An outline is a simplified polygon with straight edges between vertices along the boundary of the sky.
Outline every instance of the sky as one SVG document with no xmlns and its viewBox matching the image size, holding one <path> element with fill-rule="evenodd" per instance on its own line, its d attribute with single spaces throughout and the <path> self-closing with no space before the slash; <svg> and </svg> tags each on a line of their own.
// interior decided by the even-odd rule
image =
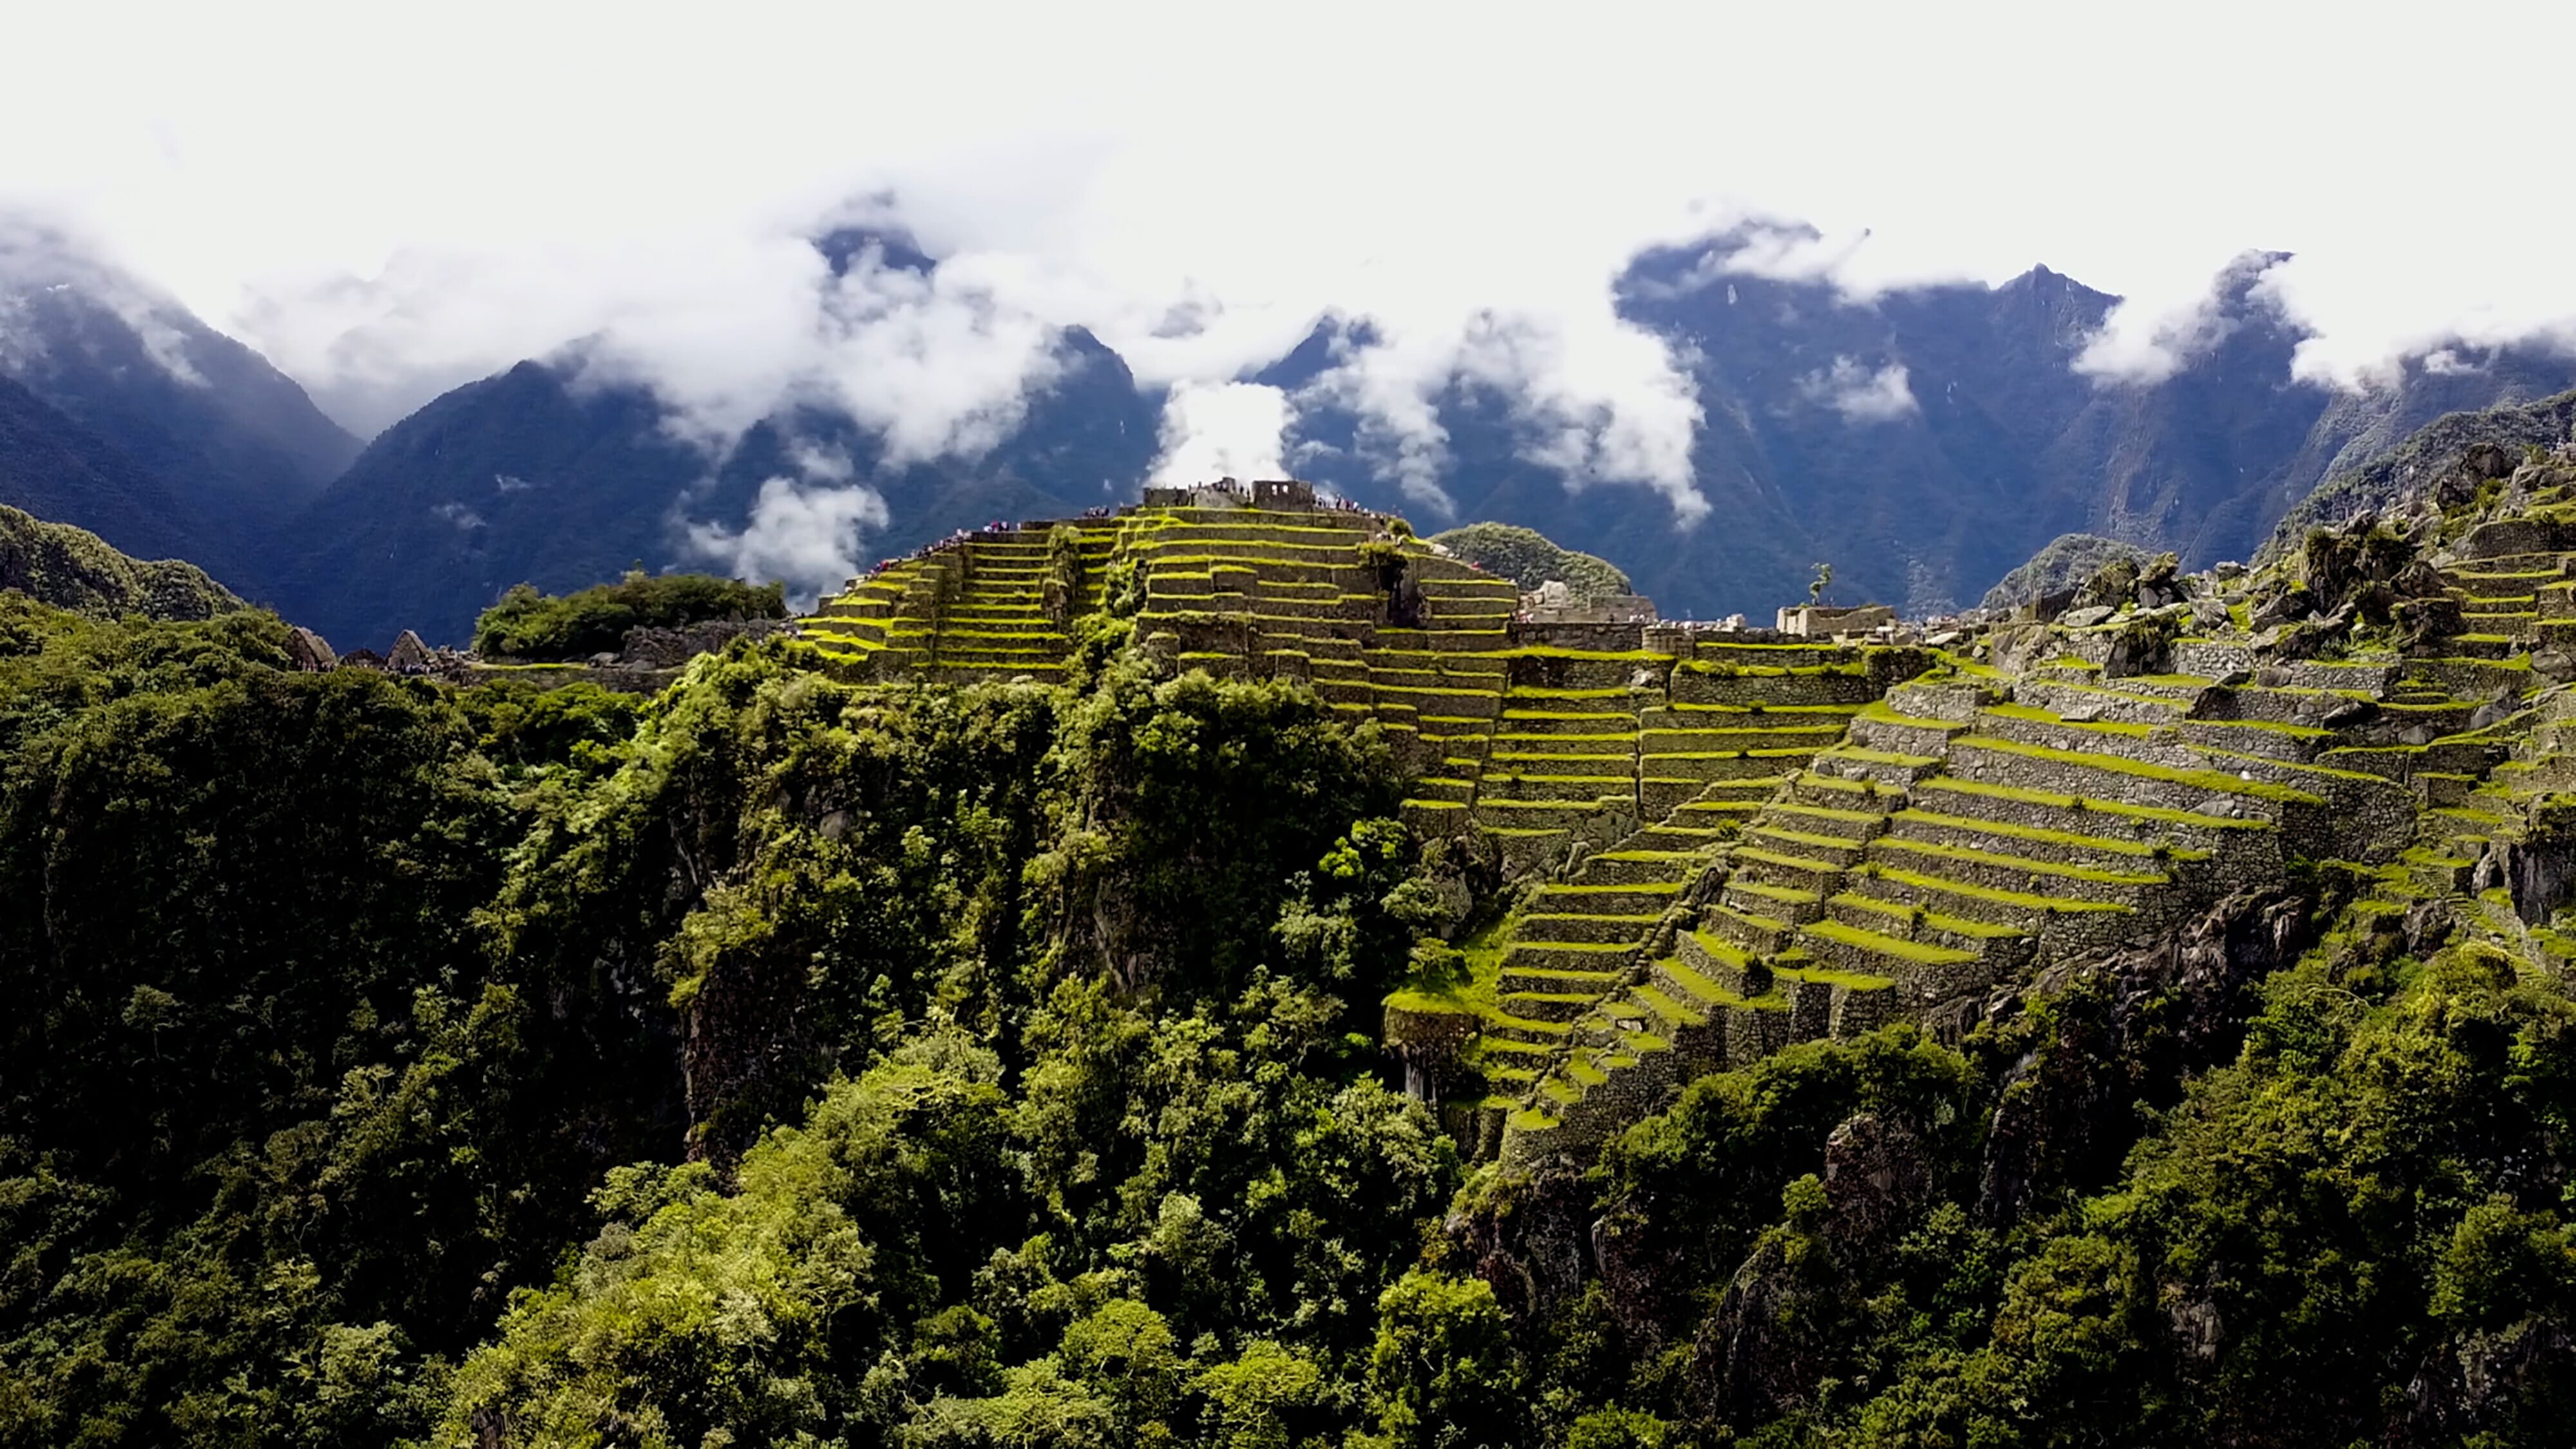
<svg viewBox="0 0 2576 1449">
<path fill-rule="evenodd" d="M 2301 367 L 2350 384 L 2408 350 L 2572 330 L 2576 268 L 2563 261 L 2576 204 L 2556 155 L 2565 102 L 2530 58 L 2576 55 L 2576 6 L 1722 4 L 850 5 L 502 3 L 142 6 L 87 0 L 0 15 L 0 208 L 39 218 L 260 349 L 362 437 L 452 386 L 584 338 L 594 365 L 648 382 L 712 451 L 785 399 L 824 397 L 886 431 L 892 461 L 972 454 L 1002 437 L 1059 366 L 1059 329 L 1085 325 L 1170 394 L 1162 472 L 1275 466 L 1289 401 L 1239 381 L 1333 315 L 1368 319 L 1376 345 L 1341 356 L 1324 389 L 1393 436 L 1404 481 L 1434 491 L 1441 439 L 1427 399 L 1460 374 L 1506 384 L 1568 480 L 1645 486 L 1691 517 L 1695 400 L 1671 347 L 1613 314 L 1609 283 L 1642 246 L 1695 239 L 1754 216 L 1812 224 L 1822 240 L 1772 264 L 1827 275 L 1854 295 L 1921 280 L 2004 280 L 2039 262 L 2130 299 L 2090 357 L 2105 378 L 2153 373 L 2189 344 L 2213 275 L 2249 248 L 2295 253 L 2265 283 L 2314 331 Z M 834 280 L 804 240 L 835 220 L 898 227 L 942 263 L 932 275 L 865 264 Z M 813 503 L 813 477 L 781 481 L 782 505 L 864 523 L 864 502 Z M 1824 379 L 1865 408 L 1901 404 L 1902 378 Z M 765 548 L 757 516 L 725 546 Z"/>
</svg>

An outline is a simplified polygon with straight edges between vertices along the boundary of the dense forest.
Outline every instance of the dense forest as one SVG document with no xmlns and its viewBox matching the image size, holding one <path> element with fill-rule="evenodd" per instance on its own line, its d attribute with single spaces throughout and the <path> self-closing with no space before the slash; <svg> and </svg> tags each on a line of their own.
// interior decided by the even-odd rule
<svg viewBox="0 0 2576 1449">
<path fill-rule="evenodd" d="M 1093 620 L 1069 683 L 866 689 L 833 682 L 798 641 L 737 642 L 655 698 L 295 669 L 273 616 L 106 620 L 0 599 L 0 1357 L 0 1444 L 14 1445 L 1871 1445 L 2556 1444 L 2576 1404 L 2576 1239 L 2568 1225 L 2576 1012 L 2562 993 L 2394 920 L 2319 943 L 2345 885 L 2324 869 L 2099 962 L 2050 972 L 1952 1048 L 1900 1025 L 1700 1079 L 1585 1165 L 1479 1167 L 1377 1044 L 1378 1001 L 1502 903 L 1493 864 L 1398 824 L 1396 755 L 1296 686 L 1171 674 Z"/>
</svg>

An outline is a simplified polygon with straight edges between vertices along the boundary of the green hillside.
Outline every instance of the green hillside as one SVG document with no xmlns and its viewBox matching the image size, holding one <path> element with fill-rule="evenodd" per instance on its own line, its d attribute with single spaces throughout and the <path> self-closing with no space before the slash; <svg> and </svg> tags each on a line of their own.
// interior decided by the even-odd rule
<svg viewBox="0 0 2576 1449">
<path fill-rule="evenodd" d="M 857 580 L 785 636 L 701 656 L 658 698 L 293 668 L 273 617 L 87 616 L 0 593 L 0 1075 L 0 1445 L 2142 1445 L 2557 1444 L 2576 1401 L 2576 1252 L 2567 1218 L 2575 1107 L 2576 455 L 2554 443 L 2296 544 L 2228 579 L 2104 570 L 2083 612 L 1927 643 L 1855 647 L 1671 625 L 1555 626 L 1514 619 L 1515 584 L 1430 552 L 1381 515 L 1192 499 L 966 537 Z"/>
<path fill-rule="evenodd" d="M 91 532 L 41 520 L 21 510 L 0 504 L 0 589 L 13 589 L 41 603 L 85 613 L 111 615 L 134 613 L 165 620 L 198 620 L 245 606 L 194 564 L 174 560 L 138 561 L 116 551 Z"/>
</svg>

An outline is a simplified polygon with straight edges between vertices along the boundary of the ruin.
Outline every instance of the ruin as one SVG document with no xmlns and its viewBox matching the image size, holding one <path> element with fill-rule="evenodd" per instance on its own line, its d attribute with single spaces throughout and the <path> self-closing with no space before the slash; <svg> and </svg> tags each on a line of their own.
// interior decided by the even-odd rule
<svg viewBox="0 0 2576 1449">
<path fill-rule="evenodd" d="M 855 581 L 801 626 L 831 668 L 873 680 L 1063 679 L 1086 615 L 1131 617 L 1137 643 L 1181 668 L 1304 682 L 1334 710 L 1395 740 L 1417 776 L 1403 815 L 1425 837 L 1454 836 L 1497 855 L 1522 892 L 1512 913 L 1459 944 L 1455 979 L 1425 979 L 1387 999 L 1384 1031 L 1413 1091 L 1436 1100 L 1474 1150 L 1518 1161 L 1584 1155 L 1691 1078 L 1818 1037 L 1847 1037 L 1900 1018 L 1953 1041 L 2038 968 L 2182 927 L 2234 892 L 2332 862 L 2391 920 L 2440 895 L 2523 950 L 2576 952 L 2470 885 L 2512 879 L 2517 824 L 2570 779 L 2559 743 L 2568 694 L 2526 708 L 2536 688 L 2576 677 L 2576 464 L 2562 482 L 2526 495 L 2568 516 L 2490 521 L 2401 574 L 2404 631 L 2338 642 L 2355 605 L 2310 618 L 2310 594 L 2284 569 L 2192 577 L 2055 617 L 1947 621 L 1927 634 L 1881 607 L 1783 609 L 1775 631 L 1654 619 L 1649 606 L 1580 611 L 1438 554 L 1395 518 L 1319 501 L 1303 485 L 1230 483 L 1149 493 L 1147 502 L 1083 518 L 961 535 Z M 2388 581 L 2343 581 L 2384 611 Z M 2374 569 L 2416 555 L 2381 547 Z"/>
</svg>

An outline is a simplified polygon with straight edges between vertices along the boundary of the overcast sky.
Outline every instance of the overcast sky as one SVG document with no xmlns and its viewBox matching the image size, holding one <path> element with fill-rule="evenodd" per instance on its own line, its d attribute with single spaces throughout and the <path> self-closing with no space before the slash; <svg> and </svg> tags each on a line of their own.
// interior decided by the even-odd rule
<svg viewBox="0 0 2576 1449">
<path fill-rule="evenodd" d="M 899 457 L 973 451 L 1006 429 L 1052 368 L 1054 328 L 1087 324 L 1151 380 L 1180 384 L 1168 428 L 1188 468 L 1253 467 L 1275 448 L 1280 403 L 1221 385 L 1293 345 L 1327 308 L 1373 319 L 1385 346 L 1345 364 L 1334 386 L 1402 433 L 1441 379 L 1462 370 L 1515 383 L 1574 473 L 1657 486 L 1688 512 L 1687 444 L 1699 413 L 1664 346 L 1613 317 L 1607 283 L 1635 250 L 1757 214 L 1812 222 L 1828 239 L 1810 259 L 1855 292 L 1931 277 L 2002 280 L 2039 261 L 2133 300 L 2102 358 L 2153 367 L 2152 339 L 2247 248 L 2297 252 L 2272 281 L 2318 333 L 2305 365 L 2339 377 L 2456 333 L 2483 340 L 2564 328 L 2576 310 L 2562 69 L 2576 57 L 2576 5 L 1609 5 L 858 5 L 137 5 L 15 5 L 0 20 L 0 200 L 63 223 L 281 365 L 362 435 L 457 383 L 590 335 L 714 444 L 787 397 L 820 391 L 888 430 Z M 798 237 L 873 208 L 946 261 L 931 280 L 870 268 L 835 286 Z"/>
</svg>

